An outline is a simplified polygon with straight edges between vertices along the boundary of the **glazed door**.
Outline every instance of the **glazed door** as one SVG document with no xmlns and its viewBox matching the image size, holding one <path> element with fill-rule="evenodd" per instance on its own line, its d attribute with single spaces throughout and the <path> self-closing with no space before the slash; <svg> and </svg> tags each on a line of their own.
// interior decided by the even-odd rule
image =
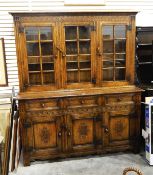
<svg viewBox="0 0 153 175">
<path fill-rule="evenodd" d="M 102 129 L 102 117 L 99 113 L 99 115 L 89 113 L 83 114 L 75 113 L 77 114 L 73 114 L 67 117 L 68 121 L 68 129 L 67 136 L 68 150 L 71 152 L 88 151 L 92 151 L 99 148 L 102 148 L 103 143 L 102 140 L 102 134 L 103 136 Z"/>
<path fill-rule="evenodd" d="M 60 127 L 62 119 L 62 117 L 60 116 L 51 116 L 50 117 L 49 112 L 46 112 L 44 111 L 39 113 L 35 112 L 31 113 L 30 119 L 28 119 L 23 123 L 25 144 L 24 147 L 25 147 L 25 151 L 29 153 L 30 157 L 30 159 L 36 159 L 40 157 L 46 159 L 47 157 L 50 158 L 53 156 L 59 155 L 62 150 L 62 141 L 63 135 Z"/>
<path fill-rule="evenodd" d="M 27 87 L 29 90 L 32 89 L 37 88 L 37 90 L 45 88 L 50 87 L 50 89 L 57 88 L 59 82 L 57 66 L 59 62 L 58 53 L 56 46 L 57 34 L 57 27 L 53 24 L 48 24 L 44 25 L 34 24 L 24 25 L 23 23 L 24 27 L 24 32 L 22 36 L 25 44 L 24 45 L 23 52 L 25 52 L 24 55 L 26 59 L 22 61 L 26 64 L 25 65 L 23 72 L 26 71 L 26 75 L 27 75 L 24 80 L 24 91 Z"/>
<path fill-rule="evenodd" d="M 63 65 L 62 67 L 64 71 L 62 76 L 63 82 L 63 86 L 68 88 L 79 87 L 92 86 L 96 83 L 94 80 L 95 76 L 94 71 L 94 52 L 95 46 L 94 42 L 95 36 L 95 32 L 93 28 L 92 24 L 88 23 L 64 23 L 66 24 L 62 24 L 62 36 L 63 36 L 62 40 L 63 46 L 62 44 L 63 51 L 62 58 Z"/>
<path fill-rule="evenodd" d="M 98 33 L 99 43 L 97 49 L 98 65 L 97 69 L 99 74 L 97 75 L 99 80 L 99 83 L 102 85 L 112 86 L 113 85 L 125 85 L 133 79 L 133 73 L 134 75 L 133 69 L 135 68 L 131 66 L 134 60 L 134 55 L 130 55 L 131 51 L 130 49 L 130 45 L 132 45 L 132 38 L 131 40 L 130 36 L 132 33 L 132 27 L 133 26 L 129 25 L 129 21 L 125 22 L 127 21 L 123 22 L 118 21 L 118 23 L 116 23 L 104 22 L 99 24 L 99 30 L 100 32 Z"/>
</svg>

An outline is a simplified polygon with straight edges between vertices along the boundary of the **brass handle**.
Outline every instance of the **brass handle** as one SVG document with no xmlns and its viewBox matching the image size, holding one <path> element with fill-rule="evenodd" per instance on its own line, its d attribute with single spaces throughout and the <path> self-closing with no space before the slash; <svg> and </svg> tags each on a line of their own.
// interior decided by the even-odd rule
<svg viewBox="0 0 153 175">
<path fill-rule="evenodd" d="M 56 60 L 58 56 L 57 55 L 56 53 L 54 56 L 54 57 Z"/>
<path fill-rule="evenodd" d="M 62 135 L 61 131 L 59 131 L 58 134 L 59 137 L 63 136 Z"/>
<path fill-rule="evenodd" d="M 64 53 L 62 50 L 62 57 L 66 57 L 65 51 Z"/>
<path fill-rule="evenodd" d="M 102 56 L 102 52 L 100 51 L 100 47 L 98 47 L 96 53 L 97 56 Z"/>
<path fill-rule="evenodd" d="M 85 100 L 81 100 L 81 104 L 85 104 Z"/>
<path fill-rule="evenodd" d="M 121 97 L 118 97 L 117 100 L 119 102 L 122 100 Z"/>
<path fill-rule="evenodd" d="M 109 130 L 106 126 L 104 129 L 105 134 L 106 133 L 110 132 L 109 131 Z"/>
<path fill-rule="evenodd" d="M 67 135 L 70 136 L 71 136 L 71 133 L 69 129 Z"/>
<path fill-rule="evenodd" d="M 43 103 L 40 105 L 43 107 L 45 107 L 45 104 Z"/>
<path fill-rule="evenodd" d="M 62 57 L 65 57 L 66 55 L 64 51 L 58 46 L 56 46 L 57 50 L 59 50 L 60 53 L 62 53 Z"/>
</svg>

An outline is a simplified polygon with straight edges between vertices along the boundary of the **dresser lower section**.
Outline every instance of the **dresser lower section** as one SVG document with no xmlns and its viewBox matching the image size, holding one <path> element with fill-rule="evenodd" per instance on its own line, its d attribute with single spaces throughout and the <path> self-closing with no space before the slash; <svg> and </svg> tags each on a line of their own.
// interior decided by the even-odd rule
<svg viewBox="0 0 153 175">
<path fill-rule="evenodd" d="M 37 160 L 42 160 L 75 156 L 79 156 L 93 154 L 98 154 L 110 152 L 122 151 L 131 149 L 135 151 L 139 149 L 140 123 L 140 92 L 132 92 L 128 93 L 108 94 L 83 95 L 70 97 L 64 96 L 60 97 L 35 99 L 25 99 L 19 100 L 20 121 L 22 132 L 23 159 L 25 166 L 30 164 L 30 161 Z"/>
</svg>

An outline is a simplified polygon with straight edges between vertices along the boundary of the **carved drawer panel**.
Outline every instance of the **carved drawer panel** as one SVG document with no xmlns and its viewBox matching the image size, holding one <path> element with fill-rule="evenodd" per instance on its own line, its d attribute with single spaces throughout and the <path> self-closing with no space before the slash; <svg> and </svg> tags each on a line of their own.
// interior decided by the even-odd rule
<svg viewBox="0 0 153 175">
<path fill-rule="evenodd" d="M 46 100 L 31 100 L 26 102 L 25 105 L 26 110 L 35 110 L 40 109 L 51 108 L 56 109 L 57 107 L 57 103 L 58 105 L 57 99 L 46 99 L 48 100 L 44 99 Z"/>
<path fill-rule="evenodd" d="M 97 106 L 98 104 L 98 97 L 94 96 L 89 96 L 91 97 L 80 97 L 68 98 L 67 101 L 67 107 L 73 107 L 88 106 Z"/>
<path fill-rule="evenodd" d="M 122 95 L 119 94 L 117 95 L 105 96 L 106 102 L 106 104 L 113 104 L 117 103 L 132 102 L 133 100 L 133 94 L 120 94 Z"/>
</svg>

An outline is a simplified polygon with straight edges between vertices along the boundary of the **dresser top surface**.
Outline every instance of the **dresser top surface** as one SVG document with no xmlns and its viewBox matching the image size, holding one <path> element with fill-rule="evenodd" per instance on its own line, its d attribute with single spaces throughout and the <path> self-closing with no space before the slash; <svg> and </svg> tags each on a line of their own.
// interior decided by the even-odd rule
<svg viewBox="0 0 153 175">
<path fill-rule="evenodd" d="M 41 92 L 22 92 L 17 95 L 17 99 L 20 100 L 38 99 L 53 98 L 57 98 L 72 97 L 83 96 L 100 95 L 118 94 L 127 93 L 131 93 L 142 92 L 143 90 L 135 86 L 121 86 L 119 87 L 105 87 L 97 88 L 79 89 L 72 89 L 51 91 L 46 91 L 39 93 Z"/>
</svg>

